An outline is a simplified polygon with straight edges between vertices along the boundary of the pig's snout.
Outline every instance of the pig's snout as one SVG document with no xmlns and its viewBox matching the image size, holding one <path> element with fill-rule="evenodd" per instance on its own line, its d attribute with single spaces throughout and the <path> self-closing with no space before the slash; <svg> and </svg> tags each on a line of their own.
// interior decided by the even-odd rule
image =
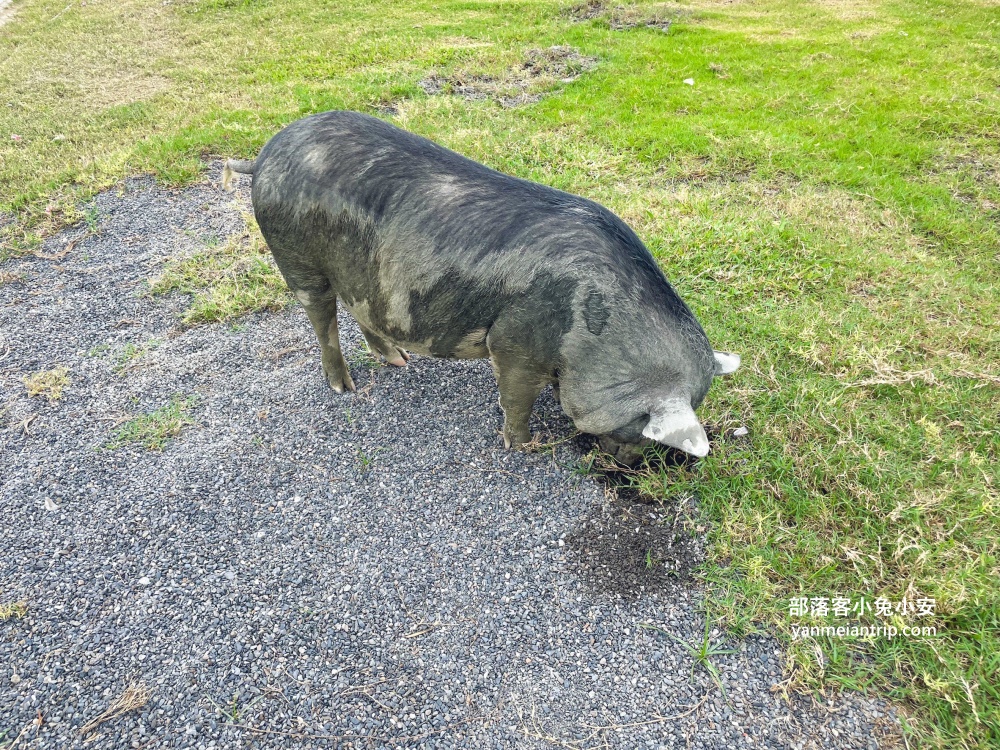
<svg viewBox="0 0 1000 750">
<path fill-rule="evenodd" d="M 641 460 L 646 449 L 658 445 L 655 441 L 644 438 L 637 442 L 628 442 L 620 440 L 609 435 L 599 436 L 598 441 L 601 451 L 611 456 L 617 463 L 630 467 L 636 465 Z"/>
</svg>

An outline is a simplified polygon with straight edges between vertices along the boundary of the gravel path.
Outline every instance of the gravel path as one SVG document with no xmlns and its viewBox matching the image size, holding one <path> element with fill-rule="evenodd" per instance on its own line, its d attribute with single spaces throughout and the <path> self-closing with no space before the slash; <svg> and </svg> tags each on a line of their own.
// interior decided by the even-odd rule
<svg viewBox="0 0 1000 750">
<path fill-rule="evenodd" d="M 836 700 L 836 711 L 800 699 L 787 704 L 770 691 L 781 678 L 781 651 L 773 640 L 756 638 L 728 644 L 736 653 L 715 658 L 730 702 L 671 636 L 700 641 L 699 592 L 683 575 L 700 546 L 652 508 L 609 499 L 601 485 L 572 471 L 581 449 L 570 439 L 548 455 L 503 452 L 495 385 L 487 362 L 449 362 L 415 357 L 409 368 L 353 369 L 361 393 L 343 398 L 326 388 L 313 335 L 301 307 L 183 331 L 176 324 L 185 296 L 151 298 L 141 293 L 165 261 L 243 229 L 235 199 L 208 185 L 173 192 L 143 177 L 97 197 L 97 233 L 81 225 L 49 239 L 41 252 L 52 255 L 78 240 L 65 257 L 16 259 L 0 268 L 24 277 L 0 287 L 0 602 L 26 601 L 28 615 L 0 622 L 0 747 L 37 748 L 299 747 L 648 748 L 887 747 L 898 733 L 895 715 L 882 702 L 852 695 Z M 161 452 L 106 446 L 120 420 L 165 406 L 174 395 L 197 396 L 189 426 Z M 59 365 L 67 367 L 70 381 L 59 401 L 28 397 L 22 377 Z M 682 575 L 643 575 L 644 565 L 622 563 L 629 545 L 640 550 L 651 538 Z M 79 732 L 135 683 L 149 690 L 146 706 Z M 535 427 L 561 440 L 572 430 L 548 395 L 538 402 Z M 122 351 L 153 339 L 161 341 L 121 375 L 114 367 Z M 345 315 L 341 323 L 346 353 L 360 349 L 361 334 Z"/>
</svg>

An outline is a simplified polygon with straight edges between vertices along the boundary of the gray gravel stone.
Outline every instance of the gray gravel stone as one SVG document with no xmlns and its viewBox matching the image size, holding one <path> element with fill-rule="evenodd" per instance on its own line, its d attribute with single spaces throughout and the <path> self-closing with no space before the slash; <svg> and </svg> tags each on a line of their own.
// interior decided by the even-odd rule
<svg viewBox="0 0 1000 750">
<path fill-rule="evenodd" d="M 408 368 L 353 369 L 360 393 L 339 397 L 326 386 L 311 329 L 301 308 L 248 316 L 239 324 L 178 328 L 186 297 L 149 298 L 144 285 L 168 260 L 243 229 L 238 206 L 248 202 L 245 181 L 236 200 L 208 185 L 169 191 L 142 177 L 96 197 L 97 234 L 77 226 L 49 239 L 42 252 L 51 254 L 78 240 L 63 259 L 28 257 L 4 264 L 26 279 L 0 288 L 0 601 L 26 601 L 28 616 L 0 623 L 0 742 L 24 748 L 222 748 L 262 747 L 665 748 L 874 747 L 899 730 L 892 706 L 854 694 L 838 698 L 835 712 L 801 699 L 786 703 L 770 692 L 782 675 L 780 648 L 768 638 L 748 638 L 717 660 L 730 702 L 678 644 L 645 622 L 690 642 L 701 638 L 700 592 L 683 577 L 617 592 L 594 571 L 620 562 L 612 547 L 580 550 L 579 544 L 607 544 L 617 508 L 594 481 L 572 471 L 581 449 L 569 439 L 548 454 L 503 452 L 495 384 L 487 362 L 448 362 L 415 357 Z M 106 446 L 118 420 L 163 406 L 176 394 L 199 396 L 190 425 L 161 452 Z M 57 402 L 27 396 L 22 376 L 58 365 L 69 368 L 70 384 Z M 151 691 L 146 706 L 103 723 L 85 739 L 79 730 L 137 681 Z M 547 394 L 537 405 L 534 428 L 558 440 L 573 430 Z M 114 369 L 116 353 L 154 338 L 162 341 L 122 375 Z M 360 332 L 345 315 L 341 329 L 346 353 L 362 347 Z M 672 533 L 662 549 L 694 547 Z"/>
</svg>

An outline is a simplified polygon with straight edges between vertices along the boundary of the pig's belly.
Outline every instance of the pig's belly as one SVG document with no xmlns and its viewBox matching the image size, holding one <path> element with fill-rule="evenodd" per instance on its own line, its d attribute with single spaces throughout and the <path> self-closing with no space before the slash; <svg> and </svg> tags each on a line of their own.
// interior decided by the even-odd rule
<svg viewBox="0 0 1000 750">
<path fill-rule="evenodd" d="M 486 358 L 490 356 L 486 341 L 487 329 L 483 327 L 469 330 L 457 336 L 450 330 L 435 331 L 423 338 L 410 334 L 401 334 L 400 330 L 405 331 L 404 321 L 389 321 L 397 329 L 393 332 L 387 331 L 382 327 L 373 323 L 368 313 L 368 303 L 362 300 L 355 304 L 345 306 L 361 326 L 399 348 L 411 353 L 434 357 L 456 359 L 475 359 Z M 461 321 L 452 321 L 457 326 L 461 326 Z"/>
</svg>

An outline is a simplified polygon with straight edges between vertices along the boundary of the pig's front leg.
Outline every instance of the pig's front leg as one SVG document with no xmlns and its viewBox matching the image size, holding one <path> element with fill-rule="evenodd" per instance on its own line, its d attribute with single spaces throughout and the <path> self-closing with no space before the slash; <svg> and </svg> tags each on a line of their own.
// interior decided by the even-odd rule
<svg viewBox="0 0 1000 750">
<path fill-rule="evenodd" d="M 520 449 L 531 440 L 529 420 L 534 402 L 545 385 L 550 381 L 550 377 L 526 360 L 523 353 L 509 352 L 502 349 L 498 350 L 491 344 L 491 361 L 497 380 L 500 396 L 499 401 L 505 417 L 503 430 L 504 448 Z"/>
</svg>

